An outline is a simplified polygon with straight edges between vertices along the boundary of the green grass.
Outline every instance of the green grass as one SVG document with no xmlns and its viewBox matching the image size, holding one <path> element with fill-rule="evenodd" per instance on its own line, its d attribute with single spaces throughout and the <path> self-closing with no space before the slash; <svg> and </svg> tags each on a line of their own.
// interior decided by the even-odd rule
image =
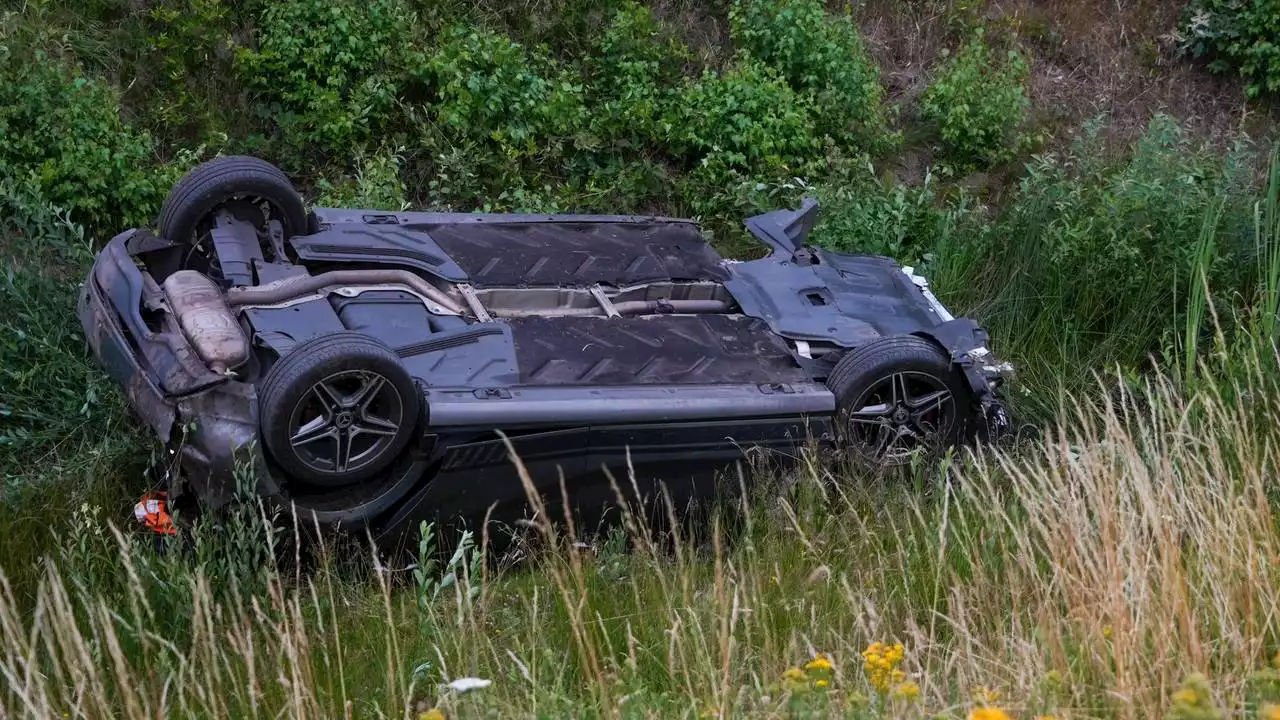
<svg viewBox="0 0 1280 720">
<path fill-rule="evenodd" d="M 102 516 L 79 515 L 40 582 L 34 609 L 24 613 L 9 592 L 0 597 L 0 671 L 10 683 L 0 699 L 14 716 L 229 716 L 362 717 L 407 716 L 436 705 L 457 716 L 626 717 L 765 716 L 919 717 L 966 711 L 977 687 L 998 691 L 999 705 L 1024 717 L 1050 712 L 1089 717 L 1156 717 L 1187 675 L 1211 677 L 1215 703 L 1224 708 L 1280 699 L 1270 687 L 1269 657 L 1277 647 L 1280 534 L 1267 480 L 1277 472 L 1275 359 L 1257 356 L 1249 402 L 1212 383 L 1190 398 L 1159 382 L 1118 404 L 1082 403 L 1044 444 L 1012 455 L 984 455 L 914 474 L 917 487 L 898 478 L 859 478 L 806 458 L 799 472 L 758 485 L 745 501 L 719 508 L 712 531 L 697 540 L 655 537 L 636 524 L 584 546 L 548 525 L 535 526 L 523 561 L 472 571 L 459 562 L 457 581 L 424 606 L 408 571 L 376 572 L 348 558 L 302 575 L 246 564 L 230 579 L 187 557 L 157 556 L 141 541 L 108 532 Z M 904 644 L 903 672 L 922 689 L 914 702 L 883 697 L 868 685 L 859 652 L 877 640 Z M 786 687 L 784 672 L 821 654 L 834 665 L 827 687 Z M 493 680 L 491 687 L 461 695 L 441 687 L 463 676 Z"/>
</svg>

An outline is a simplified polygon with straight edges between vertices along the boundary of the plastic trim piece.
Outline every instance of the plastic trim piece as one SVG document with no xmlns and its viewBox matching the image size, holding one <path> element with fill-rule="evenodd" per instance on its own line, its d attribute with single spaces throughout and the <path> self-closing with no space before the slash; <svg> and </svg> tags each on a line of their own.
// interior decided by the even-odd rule
<svg viewBox="0 0 1280 720">
<path fill-rule="evenodd" d="M 430 389 L 427 394 L 432 427 L 511 427 L 525 425 L 563 426 L 572 424 L 615 423 L 624 418 L 629 422 L 647 422 L 745 418 L 834 413 L 836 399 L 823 385 L 816 383 L 793 383 L 791 393 L 766 393 L 757 384 L 734 385 L 683 385 L 592 387 L 512 387 L 508 393 L 477 394 L 475 388 L 457 389 Z"/>
</svg>

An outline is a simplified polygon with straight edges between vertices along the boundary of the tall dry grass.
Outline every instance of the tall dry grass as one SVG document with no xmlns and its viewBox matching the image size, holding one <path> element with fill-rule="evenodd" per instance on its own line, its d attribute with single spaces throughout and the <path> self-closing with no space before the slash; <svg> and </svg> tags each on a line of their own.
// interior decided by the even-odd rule
<svg viewBox="0 0 1280 720">
<path fill-rule="evenodd" d="M 77 551 L 49 559 L 33 607 L 22 607 L 5 582 L 0 597 L 0 717 L 414 717 L 435 706 L 452 716 L 582 717 L 809 716 L 890 717 L 963 716 L 979 702 L 992 702 L 1016 717 L 1253 717 L 1264 702 L 1280 701 L 1280 677 L 1266 668 L 1280 641 L 1280 545 L 1272 481 L 1280 469 L 1275 355 L 1268 352 L 1225 381 L 1184 397 L 1163 379 L 1080 404 L 1043 443 L 1008 453 L 982 454 L 895 478 L 858 478 L 810 454 L 792 476 L 756 479 L 746 497 L 722 505 L 699 538 L 659 536 L 631 519 L 605 537 L 578 537 L 562 524 L 534 523 L 531 556 L 513 566 L 494 563 L 475 573 L 455 562 L 456 583 L 417 585 L 400 569 L 355 570 L 334 558 L 307 574 L 270 568 L 258 575 L 217 579 L 189 559 L 158 556 L 123 534 L 98 532 L 101 553 Z M 868 683 L 861 652 L 874 641 L 903 643 L 902 676 L 882 693 Z M 464 676 L 492 680 L 491 686 L 461 694 L 446 684 Z M 95 531 L 86 529 L 67 545 L 83 548 Z M 819 654 L 833 666 L 799 667 Z M 537 516 L 557 515 L 552 501 Z"/>
</svg>

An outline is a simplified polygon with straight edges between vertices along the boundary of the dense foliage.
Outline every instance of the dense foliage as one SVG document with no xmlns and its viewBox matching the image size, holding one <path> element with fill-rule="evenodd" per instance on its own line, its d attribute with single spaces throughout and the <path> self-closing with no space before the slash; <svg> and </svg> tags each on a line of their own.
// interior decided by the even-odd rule
<svg viewBox="0 0 1280 720">
<path fill-rule="evenodd" d="M 1280 4 L 1272 0 L 1192 0 L 1185 8 L 1181 31 L 1185 48 L 1193 56 L 1210 58 L 1210 68 L 1218 72 L 1236 71 L 1247 79 L 1247 94 L 1256 97 L 1262 93 L 1280 91 Z"/>
<path fill-rule="evenodd" d="M 748 57 L 721 73 L 707 72 L 700 78 L 684 86 L 664 122 L 673 128 L 674 147 L 696 157 L 712 178 L 719 179 L 723 170 L 730 168 L 752 169 L 768 174 L 796 167 L 819 148 L 806 102 L 769 68 Z"/>
<path fill-rule="evenodd" d="M 415 18 L 399 0 L 294 0 L 264 3 L 257 21 L 256 47 L 242 48 L 237 55 L 237 73 L 246 87 L 257 98 L 259 111 L 273 120 L 292 156 L 301 160 L 344 153 L 387 129 L 396 100 L 406 89 L 407 65 L 415 55 L 412 35 L 406 30 L 415 26 Z"/>
<path fill-rule="evenodd" d="M 878 69 L 866 52 L 859 32 L 848 15 L 833 16 L 826 13 L 821 0 L 735 0 L 729 14 L 734 44 L 777 69 L 791 86 L 809 100 L 818 130 L 830 134 L 840 141 L 871 146 L 883 144 L 886 140 Z"/>
<path fill-rule="evenodd" d="M 80 68 L 37 51 L 27 52 L 0 46 L 0 57 L 9 56 L 0 66 L 0 89 L 6 99 L 0 106 L 0 180 L 27 187 L 54 205 L 71 211 L 79 220 L 97 224 L 147 222 L 145 210 L 156 207 L 166 191 L 172 175 L 148 172 L 155 151 L 149 134 L 125 125 L 119 116 L 117 94 L 107 83 L 84 75 Z"/>
<path fill-rule="evenodd" d="M 1004 58 L 999 58 L 985 40 L 980 29 L 960 50 L 941 64 L 921 100 L 921 117 L 937 124 L 940 138 L 949 157 L 966 166 L 991 164 L 1009 159 L 1017 148 L 1016 132 L 1026 117 L 1029 105 L 1025 87 L 1027 72 L 1026 62 L 1016 50 L 1009 50 Z"/>
</svg>

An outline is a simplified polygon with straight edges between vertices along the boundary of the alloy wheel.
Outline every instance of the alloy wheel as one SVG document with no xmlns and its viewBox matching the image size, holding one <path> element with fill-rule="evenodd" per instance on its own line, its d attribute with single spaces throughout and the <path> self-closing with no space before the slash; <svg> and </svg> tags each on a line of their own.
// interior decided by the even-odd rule
<svg viewBox="0 0 1280 720">
<path fill-rule="evenodd" d="M 289 419 L 289 443 L 298 459 L 321 476 L 332 476 L 332 482 L 318 481 L 321 485 L 345 485 L 344 476 L 377 460 L 391 447 L 404 421 L 404 403 L 394 384 L 378 373 L 364 370 L 351 370 L 329 375 L 312 386 L 298 401 Z"/>
<path fill-rule="evenodd" d="M 878 462 L 898 463 L 904 461 L 948 430 L 956 420 L 955 399 L 946 382 L 928 373 L 915 371 L 901 371 L 892 373 L 874 382 L 860 396 L 845 417 L 853 445 Z"/>
</svg>

